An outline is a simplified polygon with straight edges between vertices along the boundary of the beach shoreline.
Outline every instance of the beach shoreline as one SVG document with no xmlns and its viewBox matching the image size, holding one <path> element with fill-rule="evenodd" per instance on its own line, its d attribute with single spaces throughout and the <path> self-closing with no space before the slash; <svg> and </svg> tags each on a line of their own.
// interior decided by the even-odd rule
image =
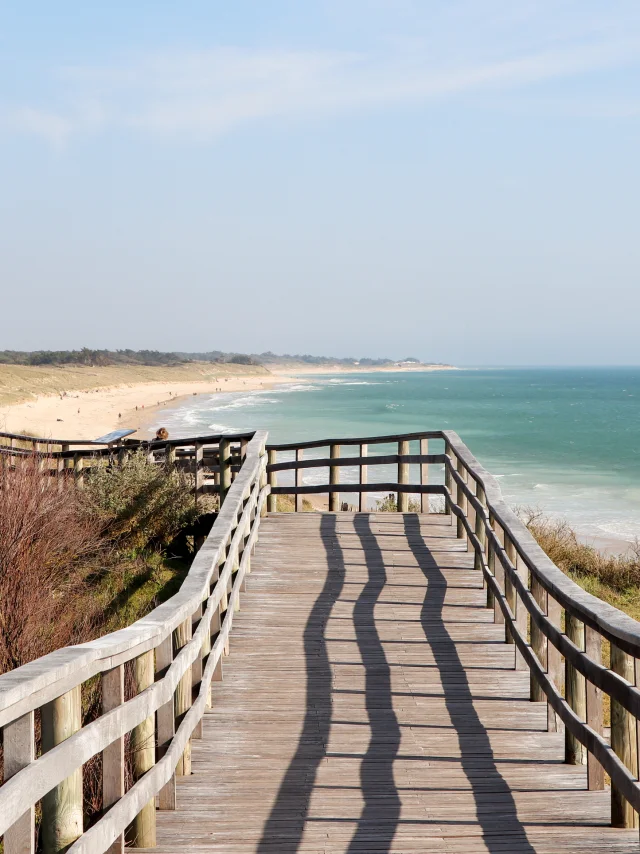
<svg viewBox="0 0 640 854">
<path fill-rule="evenodd" d="M 177 382 L 134 383 L 107 388 L 77 389 L 65 393 L 38 395 L 32 399 L 0 407 L 0 430 L 13 433 L 22 432 L 44 438 L 61 438 L 73 440 L 93 440 L 115 429 L 133 429 L 145 439 L 152 423 L 158 421 L 158 414 L 168 406 L 173 407 L 189 398 L 202 394 L 212 395 L 223 393 L 266 390 L 278 385 L 301 381 L 290 377 L 264 373 L 234 375 L 212 379 Z"/>
<path fill-rule="evenodd" d="M 290 364 L 285 363 L 268 365 L 268 370 L 275 375 L 293 375 L 297 376 L 314 375 L 352 374 L 375 373 L 419 373 L 443 371 L 460 371 L 465 369 L 450 365 L 397 365 L 371 366 L 367 365 L 357 366 L 345 366 L 337 364 L 327 365 L 320 365 Z"/>
<path fill-rule="evenodd" d="M 456 369 L 442 366 L 404 367 L 396 366 L 330 369 L 326 366 L 296 366 L 287 374 L 283 366 L 271 366 L 270 370 L 257 366 L 208 365 L 191 363 L 188 367 L 176 370 L 151 369 L 110 372 L 103 369 L 45 370 L 21 369 L 21 375 L 55 377 L 56 393 L 36 394 L 37 385 L 9 387 L 0 374 L 0 404 L 0 430 L 66 440 L 93 440 L 115 429 L 134 429 L 138 438 L 150 438 L 158 427 L 166 426 L 170 433 L 186 434 L 178 428 L 181 409 L 190 410 L 189 401 L 202 396 L 257 394 L 279 387 L 313 383 L 315 376 L 344 377 L 340 382 L 351 384 L 345 377 L 360 374 L 409 374 L 417 372 Z M 628 551 L 634 543 L 630 535 L 605 532 L 583 525 L 567 510 L 564 514 L 547 506 L 548 501 L 545 505 L 546 512 L 569 520 L 582 542 L 608 554 L 620 554 Z M 159 376 L 158 381 L 122 382 L 107 386 L 105 382 L 125 376 L 135 377 Z M 8 394 L 23 394 L 20 402 L 6 403 Z M 201 424 L 195 423 L 189 436 L 205 432 Z M 67 391 L 61 390 L 67 378 L 69 387 Z M 318 500 L 318 510 L 324 504 Z"/>
</svg>

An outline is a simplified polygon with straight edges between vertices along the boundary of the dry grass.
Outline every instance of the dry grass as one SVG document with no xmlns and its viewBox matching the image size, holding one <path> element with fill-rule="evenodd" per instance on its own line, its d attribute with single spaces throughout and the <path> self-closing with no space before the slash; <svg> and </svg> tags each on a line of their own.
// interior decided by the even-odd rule
<svg viewBox="0 0 640 854">
<path fill-rule="evenodd" d="M 270 375 L 265 367 L 220 363 L 193 362 L 171 366 L 158 366 L 124 365 L 103 367 L 61 366 L 29 366 L 0 364 L 0 407 L 35 398 L 40 395 L 57 394 L 64 392 L 81 391 L 140 383 L 167 382 L 210 382 L 219 377 Z"/>
<path fill-rule="evenodd" d="M 276 498 L 276 506 L 277 512 L 295 512 L 295 497 L 290 495 L 278 495 Z M 313 512 L 315 509 L 311 502 L 303 498 L 302 507 L 303 512 Z"/>
<path fill-rule="evenodd" d="M 518 513 L 538 543 L 560 569 L 587 591 L 613 605 L 636 619 L 640 619 L 640 543 L 636 542 L 629 547 L 626 553 L 608 555 L 593 547 L 580 542 L 576 533 L 566 521 L 551 519 L 538 510 L 530 508 L 519 508 Z"/>
</svg>

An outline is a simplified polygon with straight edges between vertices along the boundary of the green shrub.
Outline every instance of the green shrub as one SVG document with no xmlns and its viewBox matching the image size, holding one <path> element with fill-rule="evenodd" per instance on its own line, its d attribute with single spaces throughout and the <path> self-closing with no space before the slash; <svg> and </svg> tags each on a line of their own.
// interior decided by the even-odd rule
<svg viewBox="0 0 640 854">
<path fill-rule="evenodd" d="M 120 548 L 127 548 L 138 551 L 151 544 L 165 546 L 174 539 L 180 530 L 192 523 L 198 514 L 192 491 L 194 479 L 174 468 L 158 465 L 149 461 L 143 450 L 132 452 L 120 465 L 107 465 L 95 468 L 88 477 L 84 493 L 88 506 L 103 523 L 104 535 Z"/>
<path fill-rule="evenodd" d="M 376 512 L 398 512 L 397 497 L 395 493 L 391 493 L 382 499 L 376 500 Z M 421 505 L 420 501 L 414 498 L 409 498 L 408 505 L 408 512 L 415 513 L 421 513 Z"/>
</svg>

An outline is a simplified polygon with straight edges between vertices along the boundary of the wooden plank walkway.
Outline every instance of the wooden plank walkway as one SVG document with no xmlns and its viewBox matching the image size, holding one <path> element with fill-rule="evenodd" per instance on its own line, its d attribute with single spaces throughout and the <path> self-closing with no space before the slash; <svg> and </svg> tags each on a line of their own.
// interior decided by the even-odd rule
<svg viewBox="0 0 640 854">
<path fill-rule="evenodd" d="M 276 514 L 264 519 L 252 571 L 231 636 L 231 654 L 224 664 L 224 682 L 214 684 L 212 710 L 206 714 L 203 739 L 193 742 L 193 775 L 178 780 L 178 811 L 157 813 L 159 852 L 255 852 L 271 854 L 302 852 L 507 852 L 549 854 L 588 851 L 592 854 L 638 852 L 638 832 L 609 828 L 609 792 L 586 792 L 586 770 L 563 764 L 564 736 L 546 732 L 546 705 L 529 701 L 529 674 L 514 671 L 514 647 L 504 644 L 504 627 L 495 625 L 473 562 L 446 517 L 391 514 L 298 514 Z"/>
</svg>

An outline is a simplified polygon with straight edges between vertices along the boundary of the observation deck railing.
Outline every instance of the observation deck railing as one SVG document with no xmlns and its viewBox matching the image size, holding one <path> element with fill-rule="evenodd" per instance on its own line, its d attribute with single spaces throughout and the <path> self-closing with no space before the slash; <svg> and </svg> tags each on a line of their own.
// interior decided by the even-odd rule
<svg viewBox="0 0 640 854">
<path fill-rule="evenodd" d="M 277 511 L 277 495 L 294 495 L 293 508 L 302 511 L 304 495 L 327 494 L 329 512 L 345 507 L 367 512 L 370 495 L 394 493 L 398 512 L 432 512 L 431 496 L 439 496 L 437 511 L 449 514 L 481 574 L 495 622 L 505 626 L 505 642 L 514 645 L 514 668 L 530 671 L 530 701 L 548 703 L 548 729 L 555 731 L 564 725 L 567 763 L 586 765 L 589 789 L 604 789 L 606 773 L 611 780 L 611 821 L 617 827 L 637 826 L 640 798 L 637 725 L 640 714 L 640 691 L 636 685 L 636 659 L 640 658 L 640 623 L 585 591 L 553 564 L 503 498 L 498 484 L 453 431 L 432 431 L 400 435 L 266 445 L 267 433 L 191 439 L 148 445 L 157 461 L 184 448 L 190 463 L 207 461 L 218 469 L 221 510 L 179 593 L 128 628 L 86 644 L 62 649 L 0 677 L 0 719 L 4 748 L 4 782 L 0 789 L 0 833 L 4 834 L 5 854 L 35 852 L 34 813 L 42 805 L 41 833 L 46 852 L 122 852 L 126 833 L 131 845 L 148 848 L 155 844 L 155 809 L 175 809 L 175 776 L 190 773 L 190 739 L 200 737 L 204 712 L 211 701 L 211 682 L 222 677 L 222 662 L 258 535 L 261 514 Z M 103 813 L 90 828 L 82 827 L 82 764 L 102 753 Z M 102 681 L 103 715 L 83 727 L 80 720 L 81 685 L 97 675 Z M 124 740 L 129 732 L 136 747 L 134 785 L 124 791 Z M 132 662 L 137 694 L 125 701 L 122 669 Z M 611 704 L 611 743 L 603 735 L 603 695 Z M 42 754 L 35 757 L 35 715 L 41 716 Z M 16 466 L 20 456 L 15 448 L 0 449 Z M 356 505 L 341 502 L 341 495 L 355 496 Z M 369 478 L 371 468 L 383 469 L 380 478 Z M 371 446 L 382 446 L 382 453 L 370 454 Z M 603 652 L 610 657 L 610 667 L 603 665 Z M 438 445 L 437 453 L 428 453 L 432 442 Z M 238 462 L 230 463 L 232 446 Z"/>
</svg>

